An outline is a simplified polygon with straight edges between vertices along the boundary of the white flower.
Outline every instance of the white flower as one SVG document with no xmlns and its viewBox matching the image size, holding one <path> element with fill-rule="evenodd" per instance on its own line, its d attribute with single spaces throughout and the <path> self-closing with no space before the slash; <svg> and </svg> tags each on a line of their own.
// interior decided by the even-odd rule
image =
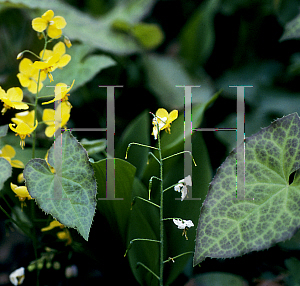
<svg viewBox="0 0 300 286">
<path fill-rule="evenodd" d="M 165 117 L 161 118 L 157 116 L 158 117 L 153 118 L 152 123 L 154 125 L 153 128 L 153 133 L 155 140 L 157 140 L 157 136 L 159 131 L 166 125 L 165 122 L 167 121 L 167 117 Z M 158 129 L 157 127 L 158 125 Z"/>
<path fill-rule="evenodd" d="M 181 192 L 181 201 L 185 200 L 183 199 L 187 196 L 188 188 L 187 190 L 187 185 L 192 186 L 192 183 L 191 176 L 189 175 L 183 179 L 179 181 L 178 182 L 178 183 L 174 188 L 175 191 L 180 192 Z"/>
<path fill-rule="evenodd" d="M 173 219 L 174 224 L 178 226 L 178 229 L 184 229 L 188 227 L 189 228 L 194 226 L 193 222 L 190 220 L 189 220 Z"/>
<path fill-rule="evenodd" d="M 25 278 L 25 271 L 24 267 L 22 267 L 18 269 L 13 272 L 9 275 L 10 282 L 14 285 L 21 285 L 23 282 Z"/>
<path fill-rule="evenodd" d="M 188 240 L 188 238 L 186 234 L 188 228 L 193 227 L 194 225 L 192 221 L 190 220 L 173 219 L 174 224 L 177 225 L 178 229 L 183 229 L 183 234 L 181 235 L 185 235 L 186 240 Z"/>
</svg>

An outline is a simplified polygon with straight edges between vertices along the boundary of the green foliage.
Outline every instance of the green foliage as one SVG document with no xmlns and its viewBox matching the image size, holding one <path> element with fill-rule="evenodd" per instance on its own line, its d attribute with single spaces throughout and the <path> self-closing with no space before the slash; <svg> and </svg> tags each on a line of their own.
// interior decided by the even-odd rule
<svg viewBox="0 0 300 286">
<path fill-rule="evenodd" d="M 121 159 L 116 158 L 114 159 L 107 159 L 101 160 L 92 164 L 95 173 L 95 177 L 97 182 L 98 192 L 97 208 L 100 213 L 106 217 L 109 222 L 111 227 L 114 232 L 121 236 L 125 248 L 126 235 L 128 228 L 128 222 L 130 214 L 130 207 L 132 199 L 132 186 L 136 169 L 133 165 Z M 115 198 L 121 198 L 121 200 L 116 200 L 104 199 L 107 197 L 106 190 L 106 170 L 107 160 L 114 160 L 115 168 Z"/>
<path fill-rule="evenodd" d="M 89 140 L 85 138 L 83 138 L 80 142 L 84 148 L 85 148 L 89 156 L 97 153 L 105 151 L 106 147 L 106 141 L 105 139 L 101 139 Z"/>
<path fill-rule="evenodd" d="M 96 203 L 96 183 L 93 170 L 89 162 L 87 154 L 85 150 L 71 134 L 69 131 L 65 131 L 57 140 L 62 140 L 61 148 L 55 148 L 55 144 L 50 148 L 47 159 L 48 163 L 55 169 L 54 174 L 44 159 L 33 159 L 26 164 L 24 171 L 24 177 L 26 180 L 26 185 L 30 194 L 36 201 L 42 210 L 50 214 L 61 223 L 68 227 L 76 228 L 81 235 L 87 240 L 95 211 Z"/>
<path fill-rule="evenodd" d="M 137 0 L 124 2 L 120 1 L 115 7 L 104 16 L 99 19 L 95 19 L 89 15 L 82 12 L 61 1 L 33 0 L 10 0 L 8 1 L 0 0 L 0 4 L 4 4 L 8 7 L 30 8 L 41 9 L 36 11 L 35 16 L 40 17 L 45 11 L 45 9 L 52 9 L 56 15 L 63 15 L 63 16 L 68 24 L 64 30 L 64 32 L 71 40 L 78 40 L 94 48 L 118 54 L 130 54 L 142 50 L 138 42 L 129 35 L 117 32 L 112 29 L 113 24 L 116 19 L 121 19 L 132 24 L 138 23 L 151 8 L 154 2 L 153 0 L 145 0 L 141 1 Z"/>
<path fill-rule="evenodd" d="M 7 179 L 11 177 L 12 173 L 12 168 L 9 162 L 5 159 L 0 157 L 0 190 L 2 190 L 4 184 Z"/>
<path fill-rule="evenodd" d="M 138 142 L 142 144 L 149 145 L 150 143 L 150 133 L 151 133 L 150 129 L 151 125 L 150 118 L 148 111 L 146 110 L 136 118 L 127 126 L 122 135 L 116 149 L 115 153 L 116 157 L 124 158 L 125 156 L 128 145 L 133 142 Z M 127 161 L 136 167 L 136 177 L 140 178 L 144 171 L 147 165 L 148 157 L 148 152 L 150 151 L 145 148 L 138 146 L 132 145 L 130 151 Z M 129 155 L 134 151 L 134 156 Z"/>
<path fill-rule="evenodd" d="M 290 21 L 285 25 L 285 29 L 284 32 L 279 41 L 282 41 L 292 39 L 299 39 L 300 37 L 300 14 L 298 14 L 298 16 L 294 18 L 294 19 Z"/>
<path fill-rule="evenodd" d="M 180 54 L 187 60 L 189 65 L 195 67 L 200 66 L 204 64 L 212 52 L 214 44 L 215 37 L 214 32 L 214 25 L 213 23 L 215 14 L 218 10 L 220 1 L 218 0 L 208 0 L 198 6 L 199 7 L 183 28 L 180 34 L 180 39 L 181 47 Z"/>
<path fill-rule="evenodd" d="M 163 32 L 157 24 L 141 23 L 137 23 L 139 24 L 134 25 L 132 29 L 131 30 L 132 33 L 140 44 L 145 48 L 147 49 L 151 49 L 155 48 L 162 43 L 164 36 Z"/>
<path fill-rule="evenodd" d="M 66 53 L 70 55 L 72 59 L 70 64 L 60 70 L 56 70 L 54 76 L 53 74 L 54 81 L 51 82 L 51 88 L 44 88 L 40 91 L 39 96 L 54 95 L 54 86 L 58 83 L 66 83 L 70 85 L 75 78 L 75 83 L 72 91 L 82 86 L 91 80 L 98 73 L 102 70 L 109 67 L 113 66 L 117 63 L 110 57 L 105 55 L 95 55 L 91 54 L 96 50 L 88 45 L 80 44 L 74 44 L 71 48 L 66 50 Z"/>
<path fill-rule="evenodd" d="M 229 273 L 223 272 L 207 272 L 209 273 L 204 273 L 196 276 L 193 280 L 196 286 L 197 285 L 201 285 L 220 286 L 218 285 L 227 286 L 233 286 L 231 285 L 240 286 L 244 286 L 247 282 L 239 276 Z"/>
<path fill-rule="evenodd" d="M 8 129 L 8 124 L 6 125 L 0 126 L 0 138 L 6 136 Z"/>
<path fill-rule="evenodd" d="M 158 285 L 158 280 L 150 273 L 137 263 L 142 263 L 152 270 L 155 274 L 159 275 L 159 243 L 146 241 L 135 241 L 131 246 L 128 255 L 130 266 L 133 273 L 138 282 L 142 285 Z M 147 239 L 159 240 L 159 213 L 158 208 L 143 201 L 136 199 L 132 207 L 128 229 L 127 246 L 132 239 L 140 238 Z M 133 185 L 132 196 L 139 196 L 147 199 L 148 195 L 148 189 L 136 178 Z"/>
<path fill-rule="evenodd" d="M 208 101 L 214 91 L 211 85 L 206 79 L 205 71 L 196 77 L 190 75 L 179 60 L 171 57 L 154 54 L 147 54 L 142 59 L 145 67 L 147 83 L 154 94 L 163 106 L 170 109 L 177 108 L 182 108 L 184 104 L 184 88 L 179 86 L 187 85 L 198 86 L 201 81 L 201 87 L 194 87 L 192 90 L 193 100 L 192 98 L 193 104 L 203 103 Z"/>
<path fill-rule="evenodd" d="M 235 200 L 236 192 L 236 150 L 232 151 L 220 168 L 210 185 L 209 191 L 201 210 L 197 231 L 196 243 L 194 259 L 194 266 L 202 262 L 206 257 L 225 258 L 238 256 L 256 250 L 260 250 L 268 248 L 275 243 L 290 238 L 300 226 L 300 213 L 299 208 L 300 182 L 299 169 L 300 165 L 299 152 L 300 121 L 297 112 L 275 121 L 269 126 L 250 137 L 246 139 L 245 156 L 246 167 L 245 188 L 245 200 Z M 290 175 L 295 172 L 293 182 L 289 183 Z"/>
</svg>

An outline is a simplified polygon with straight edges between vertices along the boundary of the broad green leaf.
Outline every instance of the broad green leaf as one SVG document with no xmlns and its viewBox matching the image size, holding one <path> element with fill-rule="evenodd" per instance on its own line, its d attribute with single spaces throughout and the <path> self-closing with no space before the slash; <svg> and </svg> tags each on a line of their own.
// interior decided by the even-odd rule
<svg viewBox="0 0 300 286">
<path fill-rule="evenodd" d="M 237 286 L 241 286 L 248 285 L 248 282 L 245 280 L 240 276 L 231 273 L 221 272 L 207 272 L 209 273 L 204 273 L 196 276 L 195 278 L 191 279 L 189 284 L 194 285 L 201 285 L 218 286 L 222 285 L 223 286 L 233 286 L 231 285 Z"/>
<path fill-rule="evenodd" d="M 255 250 L 262 250 L 270 247 L 275 243 L 291 238 L 300 226 L 300 175 L 299 171 L 300 163 L 299 139 L 300 135 L 300 120 L 297 112 L 277 120 L 257 133 L 246 139 L 245 150 L 245 199 L 236 201 L 236 157 L 237 151 L 233 150 L 218 170 L 210 185 L 208 194 L 202 207 L 197 229 L 196 244 L 194 258 L 194 266 L 202 262 L 206 257 L 221 258 L 236 257 Z M 290 183 L 290 175 L 295 171 L 292 183 Z"/>
<path fill-rule="evenodd" d="M 54 95 L 54 86 L 58 83 L 66 83 L 67 85 L 71 85 L 73 80 L 76 79 L 74 85 L 70 92 L 71 94 L 70 100 L 72 103 L 72 93 L 78 88 L 85 84 L 93 78 L 99 72 L 104 69 L 115 65 L 115 61 L 111 58 L 105 55 L 89 55 L 96 50 L 87 45 L 81 44 L 74 44 L 71 48 L 66 50 L 66 53 L 71 56 L 71 60 L 68 65 L 61 69 L 56 69 L 52 74 L 54 79 L 51 83 L 47 84 L 48 78 L 45 82 L 45 87 L 40 91 L 39 96 Z M 51 98 L 44 101 L 51 100 Z M 48 85 L 51 87 L 46 87 Z"/>
<path fill-rule="evenodd" d="M 196 86 L 202 85 L 199 87 L 192 88 L 193 104 L 203 103 L 207 102 L 214 91 L 213 87 L 205 72 L 200 70 L 197 72 L 202 75 L 195 77 L 191 76 L 185 69 L 184 65 L 181 62 L 174 58 L 166 56 L 161 56 L 153 54 L 147 54 L 142 58 L 149 87 L 154 93 L 162 107 L 169 109 L 182 109 L 184 106 L 184 88 L 179 86 L 189 85 Z"/>
<path fill-rule="evenodd" d="M 164 35 L 160 27 L 156 24 L 150 23 L 152 24 L 146 23 L 137 23 L 131 30 L 132 34 L 143 47 L 147 49 L 151 49 L 155 48 L 160 45 L 163 41 L 164 37 Z"/>
<path fill-rule="evenodd" d="M 203 65 L 206 61 L 210 55 L 213 49 L 215 37 L 214 30 L 214 17 L 216 13 L 219 6 L 219 0 L 208 0 L 203 2 L 188 21 L 183 28 L 180 35 L 180 42 L 181 46 L 180 51 L 181 55 L 188 61 L 190 65 L 195 66 Z"/>
<path fill-rule="evenodd" d="M 6 180 L 10 177 L 11 177 L 12 173 L 12 168 L 9 162 L 5 159 L 0 157 L 0 191 L 3 187 L 3 185 Z"/>
<path fill-rule="evenodd" d="M 106 145 L 106 140 L 104 139 L 89 140 L 85 138 L 83 138 L 80 142 L 82 145 L 86 150 L 89 156 L 100 152 L 105 151 Z"/>
<path fill-rule="evenodd" d="M 57 149 L 54 144 L 49 150 L 47 159 L 49 166 L 44 159 L 32 159 L 26 165 L 23 173 L 29 193 L 36 201 L 42 210 L 50 214 L 56 219 L 67 227 L 76 228 L 86 241 L 88 238 L 96 206 L 96 183 L 93 170 L 88 158 L 86 151 L 72 135 L 69 131 L 65 131 L 56 141 Z M 49 165 L 56 170 L 52 172 Z M 61 149 L 58 145 L 59 140 L 61 143 Z"/>
<path fill-rule="evenodd" d="M 118 143 L 116 151 L 116 157 L 125 158 L 126 151 L 129 143 L 135 142 L 146 145 L 150 145 L 150 116 L 149 112 L 145 111 L 135 118 L 127 127 L 123 133 Z M 137 172 L 136 176 L 140 177 L 147 165 L 148 156 L 149 148 L 147 148 L 135 145 L 131 145 L 130 149 L 129 149 L 127 161 L 132 164 L 137 168 Z"/>
<path fill-rule="evenodd" d="M 289 22 L 285 25 L 285 29 L 283 34 L 279 40 L 280 41 L 282 41 L 292 39 L 296 39 L 300 38 L 300 14 L 298 14 L 298 16 Z"/>
<path fill-rule="evenodd" d="M 53 10 L 56 16 L 63 16 L 67 22 L 67 26 L 63 29 L 63 33 L 68 36 L 71 40 L 78 40 L 90 46 L 110 52 L 120 54 L 131 54 L 142 50 L 139 44 L 129 35 L 117 32 L 112 29 L 113 22 L 117 19 L 120 19 L 128 22 L 132 24 L 138 23 L 152 7 L 155 1 L 151 0 L 142 0 L 120 1 L 111 11 L 97 19 L 92 17 L 61 1 L 33 0 L 0 0 L 0 4 L 4 4 L 8 7 L 27 8 L 40 9 L 38 13 L 34 13 L 36 17 L 40 17 L 43 13 L 49 9 Z"/>
<path fill-rule="evenodd" d="M 92 164 L 95 173 L 95 177 L 97 182 L 98 188 L 98 194 L 97 207 L 98 211 L 104 215 L 107 219 L 110 224 L 112 230 L 117 232 L 119 236 L 121 236 L 125 248 L 126 241 L 126 236 L 128 229 L 128 222 L 130 214 L 130 210 L 132 198 L 132 186 L 136 169 L 135 167 L 126 161 L 121 159 L 116 158 L 114 159 L 107 159 L 101 160 Z M 115 166 L 115 198 L 123 198 L 123 200 L 106 200 L 106 160 L 114 160 Z"/>
</svg>

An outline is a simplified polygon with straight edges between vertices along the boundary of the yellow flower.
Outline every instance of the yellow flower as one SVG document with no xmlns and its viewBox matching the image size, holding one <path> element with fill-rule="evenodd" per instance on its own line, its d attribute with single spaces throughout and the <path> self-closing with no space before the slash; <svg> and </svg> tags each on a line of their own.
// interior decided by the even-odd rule
<svg viewBox="0 0 300 286">
<path fill-rule="evenodd" d="M 65 244 L 66 246 L 71 244 L 72 242 L 72 240 L 69 230 L 65 228 L 65 229 L 62 230 L 64 231 L 61 231 L 56 234 L 59 239 L 61 240 L 65 240 L 66 242 Z"/>
<path fill-rule="evenodd" d="M 21 102 L 23 99 L 23 91 L 18 87 L 14 87 L 7 90 L 7 94 L 0 86 L 0 99 L 4 104 L 2 111 L 1 111 L 3 115 L 9 108 L 22 109 L 27 109 L 30 107 L 25 103 Z"/>
<path fill-rule="evenodd" d="M 64 43 L 63 42 L 59 42 L 54 46 L 52 51 L 46 49 L 45 52 L 42 50 L 39 55 L 43 60 L 47 60 L 52 56 L 55 54 L 59 54 L 59 58 L 57 62 L 53 65 L 52 70 L 53 71 L 57 68 L 61 68 L 65 66 L 70 62 L 71 58 L 71 56 L 67 54 L 66 53 L 66 48 Z"/>
<path fill-rule="evenodd" d="M 165 110 L 165 109 L 162 108 L 158 109 L 155 116 L 152 121 L 153 126 L 153 130 L 152 135 L 154 135 L 154 138 L 157 139 L 157 136 L 159 131 L 164 129 L 167 131 L 166 132 L 170 133 L 170 130 L 171 124 L 178 116 L 178 110 L 174 110 L 169 113 Z"/>
<path fill-rule="evenodd" d="M 45 135 L 48 137 L 52 137 L 57 129 L 55 129 L 55 123 L 56 125 L 55 118 L 55 113 L 56 111 L 59 116 L 60 114 L 60 127 L 64 127 L 68 121 L 70 117 L 70 114 L 71 106 L 68 101 L 63 101 L 58 107 L 56 110 L 52 109 L 44 109 L 42 119 L 48 126 L 45 131 Z"/>
<path fill-rule="evenodd" d="M 32 66 L 35 68 L 47 73 L 51 83 L 52 80 L 53 82 L 53 77 L 51 73 L 55 68 L 55 66 L 58 62 L 60 59 L 60 54 L 56 53 L 52 53 L 54 54 L 47 59 L 48 60 L 42 61 L 35 61 Z"/>
<path fill-rule="evenodd" d="M 29 193 L 26 186 L 18 186 L 12 183 L 10 183 L 11 188 L 13 192 L 14 192 L 21 202 L 21 208 L 23 211 L 23 205 L 27 206 L 26 205 L 25 203 L 26 197 L 29 200 L 33 199 L 32 198 Z"/>
<path fill-rule="evenodd" d="M 20 83 L 23 87 L 27 87 L 30 92 L 34 94 L 38 93 L 37 92 L 37 86 L 39 70 L 35 68 L 32 66 L 33 64 L 31 60 L 27 58 L 23 58 L 19 65 L 19 73 L 17 74 L 18 80 L 19 78 Z M 43 81 L 44 81 L 47 75 L 43 72 L 42 71 L 40 77 L 39 92 L 43 86 L 42 80 Z"/>
<path fill-rule="evenodd" d="M 26 181 L 25 180 L 23 176 L 23 172 L 19 174 L 17 178 L 18 183 L 22 183 Z"/>
<path fill-rule="evenodd" d="M 9 145 L 5 145 L 1 150 L 0 153 L 0 157 L 2 157 L 9 161 L 12 167 L 19 168 L 24 168 L 24 163 L 18 160 L 11 160 L 15 155 L 16 153 L 13 147 Z"/>
<path fill-rule="evenodd" d="M 16 114 L 16 118 L 14 118 L 10 119 L 16 124 L 9 124 L 10 129 L 18 134 L 15 136 L 19 135 L 21 139 L 20 144 L 21 148 L 24 149 L 26 136 L 30 137 L 30 135 L 36 128 L 38 124 L 37 119 L 34 126 L 34 110 L 30 112 L 28 111 L 27 111 L 19 113 Z M 16 126 L 17 125 L 16 129 L 14 126 Z"/>
<path fill-rule="evenodd" d="M 71 89 L 73 87 L 75 80 L 73 80 L 72 84 L 68 89 L 68 86 L 64 83 L 60 83 L 56 84 L 55 89 L 55 97 L 54 99 L 47 102 L 43 102 L 42 105 L 51 103 L 57 100 L 67 101 L 68 99 L 69 94 L 67 94 Z"/>
<path fill-rule="evenodd" d="M 65 228 L 63 227 L 65 226 L 56 220 L 52 220 L 54 221 L 50 222 L 49 226 L 42 228 L 41 231 L 43 232 L 51 230 L 56 227 Z"/>
<path fill-rule="evenodd" d="M 51 10 L 49 10 L 43 14 L 42 17 L 38 17 L 32 20 L 32 27 L 35 31 L 40 32 L 44 31 L 48 27 L 47 33 L 50 38 L 56 38 L 60 37 L 62 33 L 62 29 L 66 26 L 66 22 L 64 18 L 60 16 L 55 16 L 54 18 L 54 12 Z"/>
</svg>

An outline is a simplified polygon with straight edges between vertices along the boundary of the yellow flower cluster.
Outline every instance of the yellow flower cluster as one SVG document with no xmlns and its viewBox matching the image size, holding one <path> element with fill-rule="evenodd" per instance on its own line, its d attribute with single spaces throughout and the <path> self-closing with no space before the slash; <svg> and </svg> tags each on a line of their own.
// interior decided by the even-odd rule
<svg viewBox="0 0 300 286">
<path fill-rule="evenodd" d="M 21 85 L 38 98 L 38 94 L 44 85 L 43 83 L 48 76 L 50 82 L 54 80 L 52 73 L 57 69 L 61 69 L 67 65 L 71 60 L 71 56 L 66 53 L 66 47 L 71 47 L 72 45 L 68 37 L 64 36 L 64 42 L 60 41 L 55 44 L 51 50 L 47 49 L 47 44 L 62 36 L 62 29 L 66 26 L 66 22 L 64 18 L 60 16 L 54 16 L 53 10 L 48 10 L 43 15 L 32 20 L 32 28 L 40 34 L 45 41 L 45 48 L 37 55 L 30 51 L 24 51 L 18 54 L 17 59 L 21 59 L 19 66 L 19 72 L 17 76 Z M 23 112 L 18 113 L 11 119 L 13 123 L 9 124 L 10 129 L 21 137 L 20 145 L 24 150 L 26 136 L 30 137 L 30 134 L 35 131 L 38 125 L 37 115 L 34 110 L 28 112 L 29 104 L 23 102 L 23 92 L 21 88 L 17 87 L 13 87 L 5 91 L 0 86 L 0 99 L 3 103 L 2 114 L 4 115 L 7 110 L 11 108 L 21 110 L 28 110 Z M 58 100 L 62 103 L 56 107 L 56 110 L 52 109 L 44 109 L 42 119 L 47 126 L 45 130 L 45 135 L 51 138 L 59 127 L 65 127 L 70 117 L 71 104 L 68 101 L 68 93 L 74 84 L 74 80 L 70 88 L 64 83 L 56 83 L 54 99 L 42 104 L 48 104 Z M 35 55 L 38 60 L 34 61 L 28 58 L 22 58 L 25 52 Z"/>
</svg>

